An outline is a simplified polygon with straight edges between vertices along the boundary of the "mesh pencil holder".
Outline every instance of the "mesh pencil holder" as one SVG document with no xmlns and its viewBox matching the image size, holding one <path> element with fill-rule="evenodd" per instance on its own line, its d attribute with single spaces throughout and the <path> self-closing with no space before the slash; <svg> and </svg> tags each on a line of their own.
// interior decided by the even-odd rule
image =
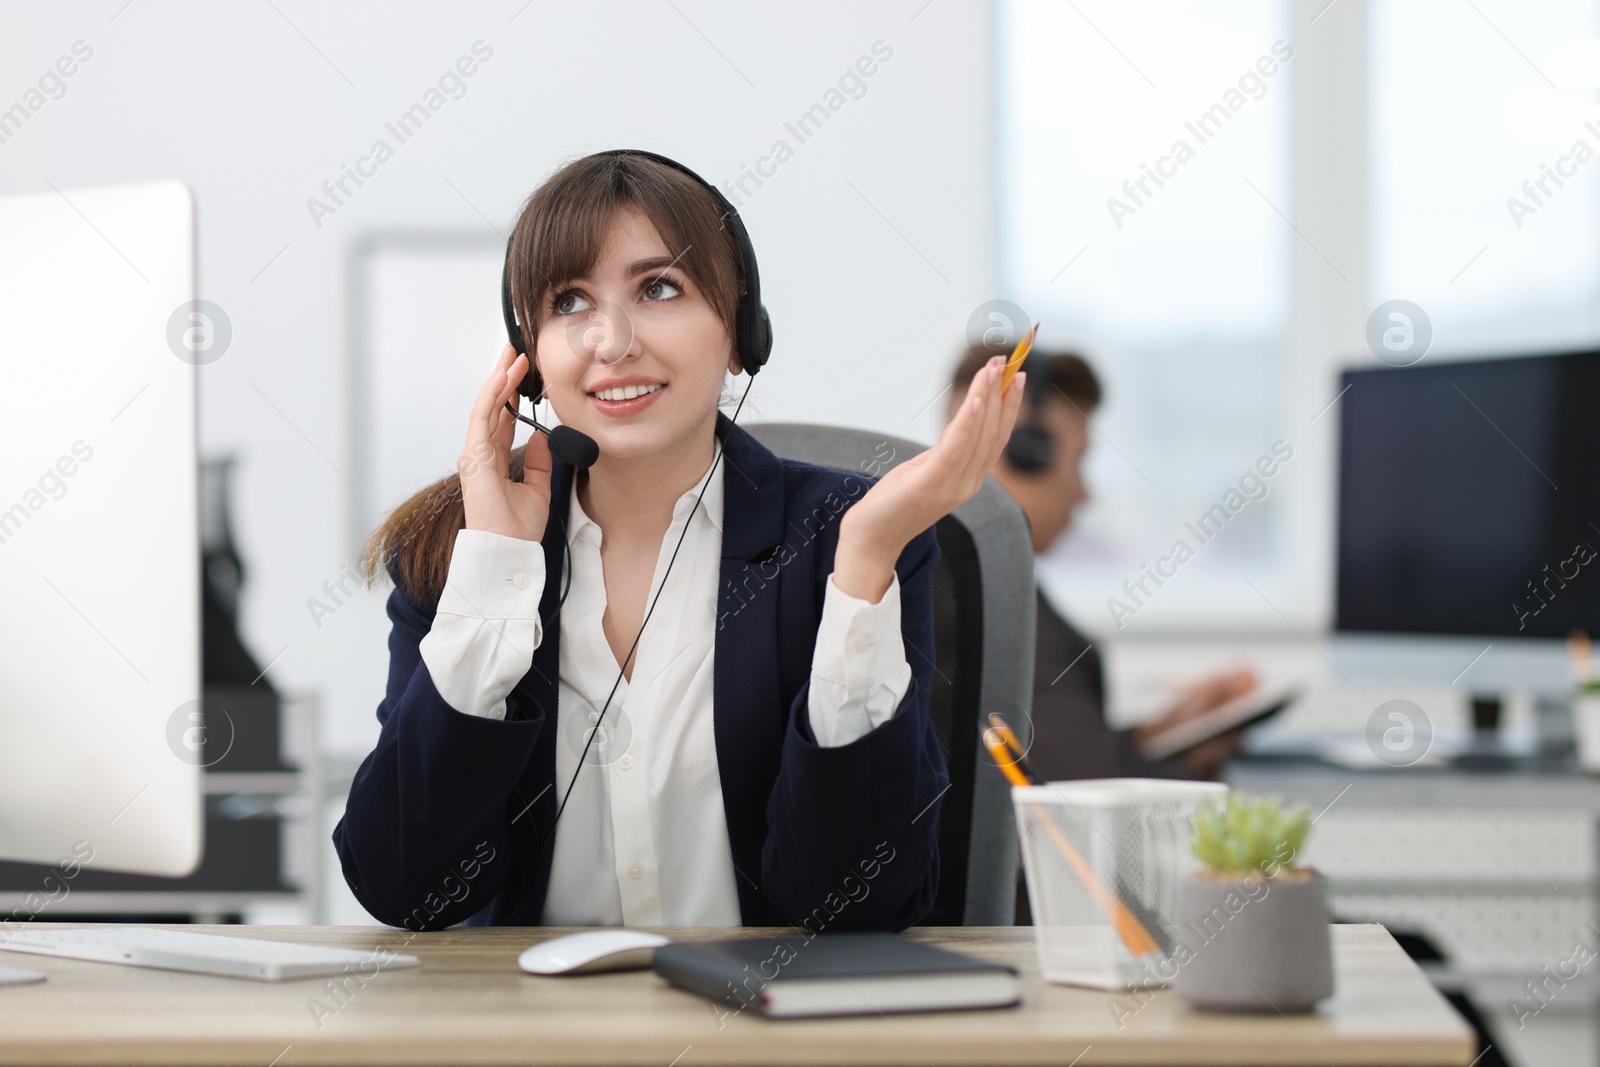
<svg viewBox="0 0 1600 1067">
<path fill-rule="evenodd" d="M 1176 928 L 1179 882 L 1199 864 L 1189 851 L 1194 816 L 1204 806 L 1220 801 L 1228 791 L 1222 783 L 1127 778 L 1063 782 L 1014 787 L 1012 792 L 1041 971 L 1047 981 L 1106 989 L 1124 989 L 1162 984 L 1170 974 Z"/>
</svg>

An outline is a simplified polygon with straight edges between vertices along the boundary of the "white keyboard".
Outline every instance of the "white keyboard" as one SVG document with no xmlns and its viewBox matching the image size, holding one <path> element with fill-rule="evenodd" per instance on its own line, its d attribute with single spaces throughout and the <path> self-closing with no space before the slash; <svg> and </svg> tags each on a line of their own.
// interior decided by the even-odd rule
<svg viewBox="0 0 1600 1067">
<path fill-rule="evenodd" d="M 87 928 L 29 930 L 25 927 L 0 935 L 0 950 L 269 981 L 345 973 L 371 978 L 379 969 L 420 966 L 419 958 L 378 947 L 364 951 L 165 929 L 108 926 Z"/>
</svg>

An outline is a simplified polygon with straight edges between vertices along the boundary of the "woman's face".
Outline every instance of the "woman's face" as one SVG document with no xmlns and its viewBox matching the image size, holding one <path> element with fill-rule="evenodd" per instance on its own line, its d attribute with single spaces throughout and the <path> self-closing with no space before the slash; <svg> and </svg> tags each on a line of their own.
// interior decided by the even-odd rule
<svg viewBox="0 0 1600 1067">
<path fill-rule="evenodd" d="M 725 371 L 739 369 L 728 331 L 712 306 L 674 258 L 682 252 L 668 249 L 647 216 L 634 205 L 624 205 L 613 220 L 597 260 L 587 278 L 556 280 L 546 296 L 548 307 L 536 338 L 535 358 L 549 397 L 561 422 L 590 435 L 599 445 L 602 461 L 662 453 L 697 441 L 708 448 Z"/>
</svg>

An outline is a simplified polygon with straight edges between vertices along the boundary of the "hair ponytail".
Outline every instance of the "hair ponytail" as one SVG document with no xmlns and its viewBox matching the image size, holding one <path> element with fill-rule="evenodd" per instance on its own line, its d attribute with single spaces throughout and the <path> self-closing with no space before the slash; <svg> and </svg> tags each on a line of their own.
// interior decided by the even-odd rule
<svg viewBox="0 0 1600 1067">
<path fill-rule="evenodd" d="M 444 588 L 457 532 L 465 527 L 464 510 L 459 471 L 420 490 L 394 509 L 364 541 L 359 574 L 369 587 L 376 585 L 382 572 L 387 571 L 403 595 L 420 606 L 435 608 Z M 511 481 L 522 481 L 525 445 L 510 451 L 507 471 Z"/>
</svg>

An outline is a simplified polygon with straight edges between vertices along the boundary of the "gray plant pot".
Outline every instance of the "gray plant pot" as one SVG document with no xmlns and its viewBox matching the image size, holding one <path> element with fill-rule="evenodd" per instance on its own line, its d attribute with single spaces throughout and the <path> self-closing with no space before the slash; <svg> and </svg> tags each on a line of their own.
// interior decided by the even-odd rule
<svg viewBox="0 0 1600 1067">
<path fill-rule="evenodd" d="M 1256 877 L 1252 880 L 1217 880 L 1191 874 L 1180 884 L 1176 960 L 1179 966 L 1170 986 L 1196 1008 L 1227 1011 L 1307 1011 L 1334 991 L 1326 879 L 1315 871 L 1309 879 L 1294 881 Z"/>
</svg>

